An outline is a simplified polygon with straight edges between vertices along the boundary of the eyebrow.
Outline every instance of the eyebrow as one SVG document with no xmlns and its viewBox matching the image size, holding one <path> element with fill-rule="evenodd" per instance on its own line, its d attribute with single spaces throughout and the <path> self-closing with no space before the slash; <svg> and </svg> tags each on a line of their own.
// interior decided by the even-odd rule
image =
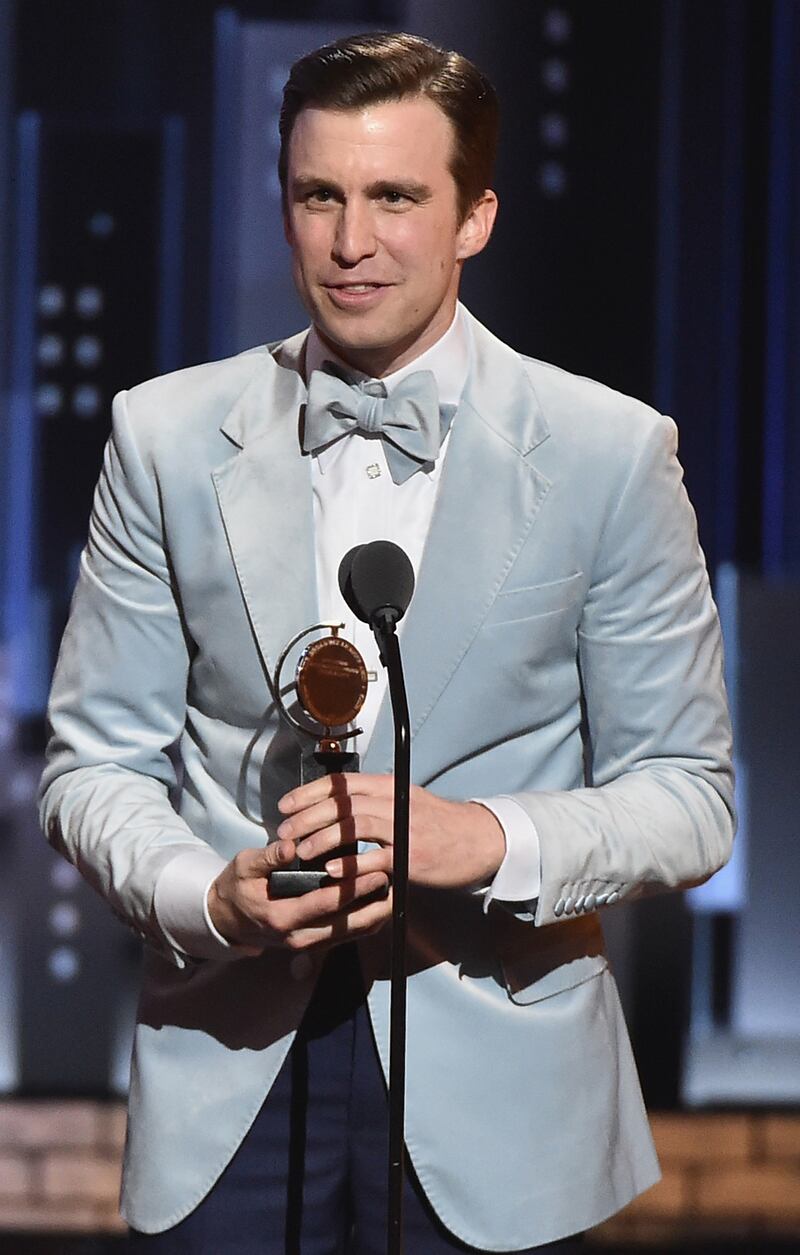
<svg viewBox="0 0 800 1255">
<path fill-rule="evenodd" d="M 341 189 L 331 180 L 309 174 L 300 174 L 291 179 L 291 186 L 293 190 L 302 192 L 314 188 L 322 188 L 336 192 L 341 192 Z"/>
<path fill-rule="evenodd" d="M 379 197 L 387 192 L 396 191 L 409 196 L 413 199 L 424 200 L 429 199 L 432 194 L 431 188 L 426 184 L 415 181 L 399 178 L 401 179 L 383 179 L 367 186 L 366 190 L 368 195 L 374 197 Z"/>
</svg>

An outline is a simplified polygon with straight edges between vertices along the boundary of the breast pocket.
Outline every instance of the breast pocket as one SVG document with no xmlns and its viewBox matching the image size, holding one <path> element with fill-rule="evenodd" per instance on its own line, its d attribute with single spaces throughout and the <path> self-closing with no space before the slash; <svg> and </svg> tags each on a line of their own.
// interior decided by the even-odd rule
<svg viewBox="0 0 800 1255">
<path fill-rule="evenodd" d="M 564 578 L 536 585 L 501 591 L 497 596 L 484 625 L 488 627 L 551 615 L 556 615 L 575 606 L 579 602 L 584 584 L 584 577 L 581 571 Z"/>
</svg>

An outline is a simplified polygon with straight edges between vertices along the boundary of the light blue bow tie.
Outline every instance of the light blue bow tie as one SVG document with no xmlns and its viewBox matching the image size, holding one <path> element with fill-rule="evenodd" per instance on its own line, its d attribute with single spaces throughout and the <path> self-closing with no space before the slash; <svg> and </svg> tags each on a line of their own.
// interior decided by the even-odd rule
<svg viewBox="0 0 800 1255">
<path fill-rule="evenodd" d="M 435 375 L 430 371 L 417 371 L 406 376 L 388 396 L 385 386 L 378 380 L 349 383 L 333 372 L 338 368 L 328 361 L 323 369 L 313 371 L 309 381 L 302 446 L 305 452 L 313 452 L 356 430 L 382 436 L 387 462 L 393 481 L 398 484 L 404 482 L 416 471 L 436 461 L 452 412 L 440 415 Z"/>
</svg>

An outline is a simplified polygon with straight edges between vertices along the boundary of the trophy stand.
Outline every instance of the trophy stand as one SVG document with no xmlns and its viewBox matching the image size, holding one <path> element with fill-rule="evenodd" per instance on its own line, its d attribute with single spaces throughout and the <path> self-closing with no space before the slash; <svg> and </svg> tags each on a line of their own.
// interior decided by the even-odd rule
<svg viewBox="0 0 800 1255">
<path fill-rule="evenodd" d="M 345 624 L 324 622 L 305 629 L 291 640 L 279 658 L 273 682 L 276 703 L 281 715 L 300 742 L 300 783 L 304 784 L 327 775 L 359 771 L 359 756 L 356 751 L 343 749 L 343 743 L 356 737 L 363 730 L 351 726 L 362 707 L 367 694 L 368 674 L 363 659 L 355 646 L 339 635 Z M 310 860 L 295 859 L 291 865 L 270 872 L 270 890 L 273 897 L 295 896 L 334 882 L 326 875 L 325 864 L 328 858 L 356 855 L 357 842 Z M 301 721 L 288 709 L 281 696 L 281 673 L 290 652 L 306 635 L 322 629 L 331 634 L 308 644 L 300 657 L 295 672 L 295 688 L 300 706 L 310 722 Z"/>
</svg>

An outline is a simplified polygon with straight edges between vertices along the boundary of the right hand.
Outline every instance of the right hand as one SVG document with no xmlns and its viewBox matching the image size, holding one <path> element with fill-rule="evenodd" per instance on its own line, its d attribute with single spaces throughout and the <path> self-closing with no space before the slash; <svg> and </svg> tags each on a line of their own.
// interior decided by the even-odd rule
<svg viewBox="0 0 800 1255">
<path fill-rule="evenodd" d="M 360 872 L 358 855 L 342 860 L 346 867 L 335 883 L 294 898 L 273 899 L 268 888 L 271 871 L 292 863 L 296 853 L 294 840 L 284 839 L 272 842 L 262 849 L 246 849 L 237 854 L 213 882 L 208 892 L 208 910 L 214 926 L 225 939 L 257 956 L 267 947 L 285 947 L 295 951 L 325 948 L 372 933 L 384 926 L 391 916 L 391 892 L 384 898 L 358 906 L 359 900 L 386 888 L 390 880 L 385 872 Z"/>
</svg>

